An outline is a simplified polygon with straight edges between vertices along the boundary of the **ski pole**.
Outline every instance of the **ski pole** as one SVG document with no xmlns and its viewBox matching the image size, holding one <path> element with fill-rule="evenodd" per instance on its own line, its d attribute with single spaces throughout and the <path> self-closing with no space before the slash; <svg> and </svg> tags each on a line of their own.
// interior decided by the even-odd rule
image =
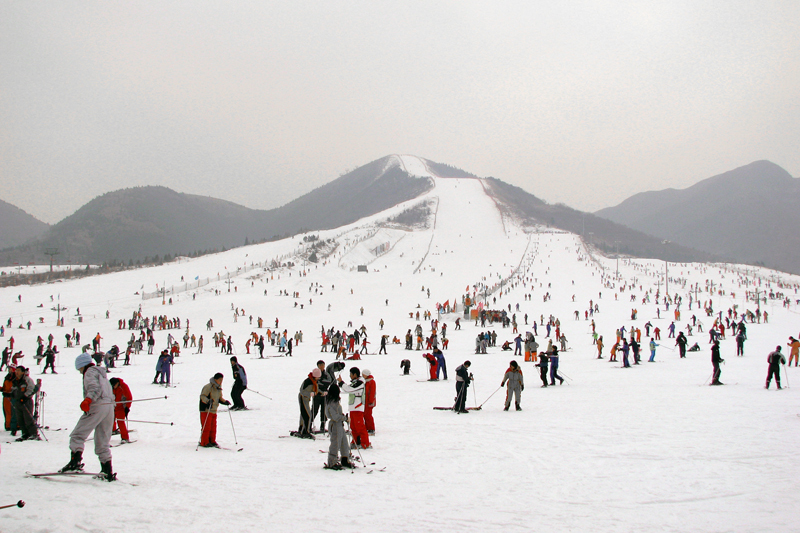
<svg viewBox="0 0 800 533">
<path fill-rule="evenodd" d="M 484 404 L 497 392 L 504 386 L 502 385 L 501 385 L 477 408 L 480 409 L 481 409 Z"/>
<path fill-rule="evenodd" d="M 202 440 L 202 437 L 204 433 L 205 427 L 210 417 L 212 405 L 213 405 L 213 399 L 212 401 L 210 397 L 209 400 L 209 406 L 206 412 L 207 416 L 204 421 L 201 430 L 201 439 L 198 443 L 196 449 L 196 451 L 198 451 Z"/>
<path fill-rule="evenodd" d="M 235 444 L 238 445 L 238 440 L 236 436 L 235 430 L 232 418 L 232 416 L 230 408 L 228 410 L 229 416 L 231 423 L 232 428 L 235 441 Z"/>
<path fill-rule="evenodd" d="M 272 398 L 250 388 L 246 388 L 245 390 L 248 390 L 266 398 L 272 400 Z"/>
<path fill-rule="evenodd" d="M 4 509 L 12 507 L 17 507 L 21 508 L 25 506 L 25 502 L 21 500 L 20 499 L 17 503 L 1 506 L 0 505 L 0 509 Z"/>
<path fill-rule="evenodd" d="M 173 426 L 175 424 L 172 422 L 162 422 L 152 421 L 132 420 L 128 419 L 127 422 L 144 423 L 152 424 L 167 425 Z M 124 419 L 117 419 L 120 420 L 126 420 Z"/>
<path fill-rule="evenodd" d="M 46 442 L 50 442 L 49 441 L 44 433 L 43 429 L 41 428 L 39 424 L 36 423 L 36 419 L 30 409 L 26 406 L 26 410 L 31 416 L 34 422 L 34 426 L 36 427 L 37 431 L 37 436 L 40 432 Z"/>
<path fill-rule="evenodd" d="M 147 401 L 165 399 L 169 396 L 164 396 L 162 397 L 157 397 L 135 400 L 128 400 L 109 402 L 93 404 L 96 405 L 113 405 L 123 403 L 127 403 Z"/>
<path fill-rule="evenodd" d="M 784 363 L 784 374 L 786 378 L 786 388 L 788 388 L 790 387 L 789 380 L 789 374 L 788 374 L 786 365 Z"/>
</svg>

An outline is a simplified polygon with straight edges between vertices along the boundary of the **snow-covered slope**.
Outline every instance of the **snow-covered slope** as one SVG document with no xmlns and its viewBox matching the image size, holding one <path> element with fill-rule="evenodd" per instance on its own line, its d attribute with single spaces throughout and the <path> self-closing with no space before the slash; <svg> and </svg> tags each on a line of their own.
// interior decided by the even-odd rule
<svg viewBox="0 0 800 533">
<path fill-rule="evenodd" d="M 410 174 L 432 177 L 435 185 L 426 195 L 342 228 L 316 233 L 328 254 L 319 264 L 304 262 L 313 244 L 298 237 L 151 268 L 52 284 L 0 289 L 0 318 L 26 355 L 22 364 L 31 365 L 37 337 L 52 333 L 61 351 L 56 375 L 45 375 L 47 441 L 2 444 L 0 505 L 25 499 L 27 506 L 0 511 L 1 531 L 286 531 L 337 528 L 389 531 L 794 531 L 796 520 L 793 499 L 800 463 L 790 447 L 800 436 L 796 389 L 764 391 L 765 355 L 797 332 L 796 277 L 753 268 L 669 263 L 669 294 L 683 297 L 681 328 L 695 315 L 708 331 L 713 322 L 688 297 L 712 301 L 715 312 L 757 308 L 745 299 L 746 290 L 766 291 L 769 324 L 749 324 L 744 357 L 737 357 L 731 334 L 722 343 L 724 388 L 703 386 L 711 373 L 708 334 L 693 334 L 702 350 L 680 360 L 666 334 L 675 307 L 654 304 L 656 290 L 664 291 L 663 262 L 625 259 L 617 263 L 587 250 L 575 235 L 559 232 L 524 233 L 513 220 L 504 219 L 478 179 L 445 179 L 431 174 L 419 158 L 397 156 Z M 80 350 L 63 348 L 65 333 L 77 329 L 84 343 L 100 332 L 103 347 L 124 346 L 132 333 L 116 324 L 141 308 L 142 315 L 177 317 L 190 322 L 189 334 L 205 336 L 205 354 L 185 348 L 174 369 L 175 389 L 152 384 L 156 355 L 136 354 L 133 365 L 113 370 L 139 398 L 169 397 L 135 404 L 130 419 L 174 424 L 131 423 L 137 443 L 112 449 L 120 482 L 111 484 L 89 479 L 29 479 L 24 472 L 54 471 L 68 462 L 68 434 L 80 415 L 81 380 L 72 363 Z M 333 354 L 320 351 L 320 329 L 367 327 L 372 354 L 382 334 L 401 338 L 419 322 L 428 333 L 431 324 L 415 317 L 445 301 L 458 303 L 458 313 L 440 316 L 447 326 L 447 381 L 428 382 L 422 353 L 390 344 L 389 355 L 369 355 L 347 364 L 370 369 L 377 380 L 376 433 L 372 449 L 362 452 L 369 467 L 351 473 L 322 470 L 328 442 L 281 438 L 298 426 L 297 389 L 320 357 L 330 364 Z M 465 295 L 515 315 L 522 334 L 537 320 L 557 317 L 571 348 L 561 356 L 562 386 L 539 388 L 538 369 L 499 347 L 516 336 L 496 323 L 482 328 L 462 318 L 460 331 L 454 327 Z M 249 377 L 248 412 L 219 413 L 218 442 L 242 452 L 195 448 L 201 430 L 197 408 L 200 389 L 215 372 L 224 372 L 226 397 L 232 383 L 227 356 L 215 351 L 210 335 L 221 330 L 234 338 L 235 350 Z M 625 369 L 606 359 L 616 328 L 643 327 L 648 320 L 663 331 L 655 362 Z M 279 330 L 304 333 L 293 357 L 258 359 L 245 353 L 244 343 L 249 332 L 265 333 L 279 319 Z M 467 405 L 484 407 L 465 416 L 431 408 L 453 404 L 455 367 L 468 359 L 476 379 Z M 503 412 L 504 391 L 497 388 L 512 357 L 522 364 L 526 384 L 520 412 Z M 433 206 L 426 229 L 401 228 L 386 221 L 422 201 Z M 497 345 L 485 355 L 474 354 L 475 335 L 488 329 L 497 331 Z M 591 318 L 607 344 L 600 361 L 591 340 Z M 159 351 L 170 333 L 180 338 L 183 330 L 155 332 Z M 90 443 L 84 455 L 88 470 L 99 468 Z M 64 307 L 65 328 L 54 327 L 58 302 Z M 411 359 L 414 375 L 402 377 L 399 363 Z M 770 291 L 788 295 L 789 308 L 769 297 Z M 166 286 L 165 298 L 141 298 Z M 600 310 L 586 320 L 590 299 Z M 539 325 L 537 339 L 546 346 L 545 329 Z M 234 322 L 233 308 L 244 311 Z M 270 345 L 264 354 L 279 355 Z"/>
</svg>

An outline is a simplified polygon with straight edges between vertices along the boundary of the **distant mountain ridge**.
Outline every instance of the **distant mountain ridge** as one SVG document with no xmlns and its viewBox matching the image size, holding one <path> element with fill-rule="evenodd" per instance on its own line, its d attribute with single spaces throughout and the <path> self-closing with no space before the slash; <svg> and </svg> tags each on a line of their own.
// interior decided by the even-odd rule
<svg viewBox="0 0 800 533">
<path fill-rule="evenodd" d="M 787 272 L 800 273 L 800 209 L 800 179 L 794 178 L 781 167 L 769 161 L 761 160 L 706 179 L 686 189 L 667 189 L 636 194 L 618 205 L 597 211 L 596 215 L 647 233 L 694 248 L 706 250 L 729 261 L 762 265 Z"/>
<path fill-rule="evenodd" d="M 63 220 L 51 227 L 36 242 L 0 251 L 0 264 L 44 262 L 44 248 L 57 248 L 60 254 L 55 261 L 79 263 L 127 262 L 168 255 L 186 255 L 241 246 L 247 241 L 256 242 L 288 236 L 304 231 L 336 228 L 418 196 L 433 186 L 429 179 L 412 177 L 388 156 L 367 164 L 276 209 L 266 210 L 251 209 L 234 203 L 209 197 L 179 193 L 165 187 L 149 186 L 113 191 L 94 199 Z"/>
<path fill-rule="evenodd" d="M 713 261 L 718 259 L 711 254 L 676 244 L 666 244 L 659 238 L 600 217 L 571 208 L 562 204 L 549 204 L 516 186 L 510 185 L 494 178 L 486 178 L 491 194 L 513 214 L 532 223 L 536 223 L 567 231 L 582 236 L 588 244 L 597 248 L 609 255 L 616 253 L 678 262 Z"/>
<path fill-rule="evenodd" d="M 0 232 L 0 249 L 20 245 L 45 233 L 50 226 L 34 217 L 23 210 L 7 202 L 0 200 Z"/>
</svg>

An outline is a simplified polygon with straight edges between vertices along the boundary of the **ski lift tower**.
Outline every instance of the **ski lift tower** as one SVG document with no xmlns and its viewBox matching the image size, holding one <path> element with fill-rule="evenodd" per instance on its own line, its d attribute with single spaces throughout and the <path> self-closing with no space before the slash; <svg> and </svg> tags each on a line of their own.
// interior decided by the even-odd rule
<svg viewBox="0 0 800 533">
<path fill-rule="evenodd" d="M 54 248 L 50 247 L 44 250 L 44 254 L 50 257 L 50 273 L 54 272 L 53 271 L 53 259 L 55 255 L 59 255 L 59 251 L 58 248 Z"/>
</svg>

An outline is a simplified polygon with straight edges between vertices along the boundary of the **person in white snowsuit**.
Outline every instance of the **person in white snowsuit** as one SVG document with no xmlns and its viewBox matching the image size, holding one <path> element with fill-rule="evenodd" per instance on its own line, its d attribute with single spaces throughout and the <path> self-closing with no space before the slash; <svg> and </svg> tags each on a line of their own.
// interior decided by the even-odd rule
<svg viewBox="0 0 800 533">
<path fill-rule="evenodd" d="M 508 411 L 511 403 L 512 396 L 516 396 L 515 405 L 517 411 L 521 410 L 520 402 L 521 400 L 521 393 L 524 389 L 523 374 L 517 362 L 512 360 L 508 369 L 505 374 L 501 383 L 501 387 L 508 384 L 507 393 L 504 411 Z"/>
<path fill-rule="evenodd" d="M 101 463 L 101 471 L 105 480 L 114 481 L 117 475 L 112 471 L 110 443 L 114 418 L 114 405 L 115 399 L 112 388 L 107 378 L 107 369 L 93 365 L 91 356 L 87 353 L 83 353 L 76 358 L 75 368 L 83 374 L 83 391 L 84 399 L 80 405 L 83 414 L 70 435 L 70 445 L 71 457 L 70 461 L 61 471 L 79 471 L 83 469 L 82 456 L 86 440 L 90 433 L 94 432 L 95 452 Z"/>
<path fill-rule="evenodd" d="M 353 464 L 350 460 L 350 451 L 349 440 L 344 428 L 344 423 L 347 419 L 347 415 L 344 414 L 340 403 L 340 387 L 334 382 L 329 386 L 325 399 L 325 415 L 329 422 L 330 444 L 328 454 L 328 460 L 326 467 L 332 469 L 340 469 L 343 467 L 353 468 Z M 341 455 L 341 462 L 338 460 Z"/>
</svg>

